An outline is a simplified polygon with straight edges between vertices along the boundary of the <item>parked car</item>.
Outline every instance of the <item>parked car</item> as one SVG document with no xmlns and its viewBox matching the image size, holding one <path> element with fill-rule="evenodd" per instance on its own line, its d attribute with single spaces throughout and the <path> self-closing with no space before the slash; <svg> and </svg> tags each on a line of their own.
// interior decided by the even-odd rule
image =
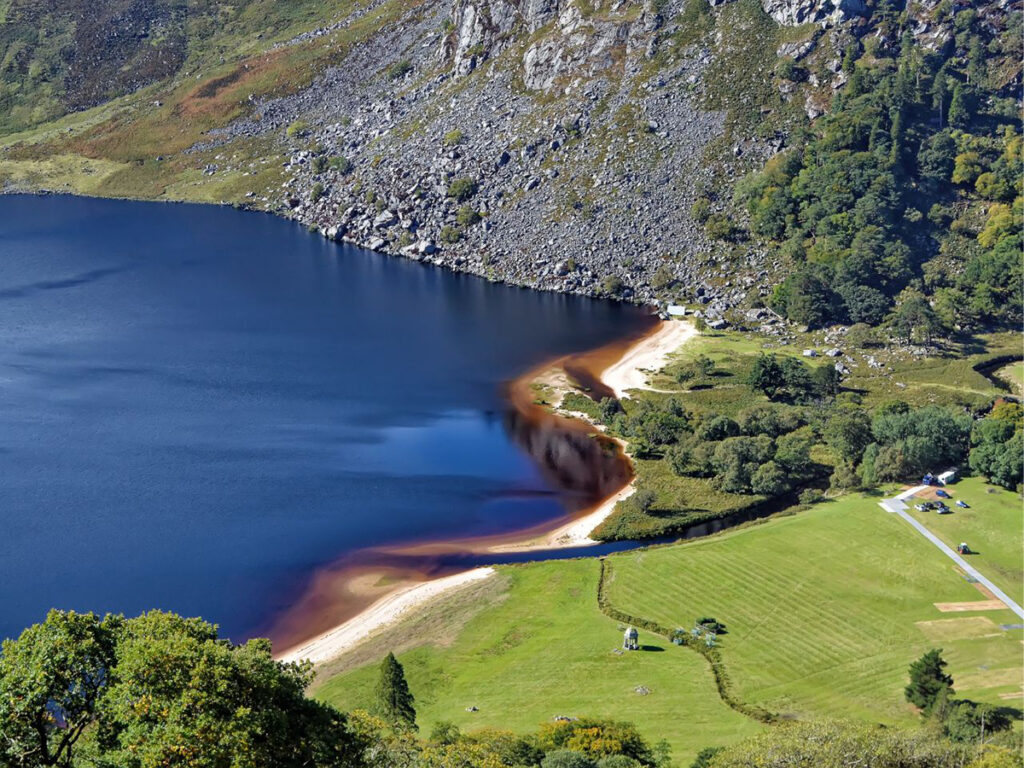
<svg viewBox="0 0 1024 768">
<path fill-rule="evenodd" d="M 914 506 L 919 511 L 927 511 L 928 507 L 925 503 L 920 503 Z"/>
<path fill-rule="evenodd" d="M 936 490 L 936 495 L 941 498 L 947 499 L 951 498 L 950 494 L 944 490 L 938 489 L 940 490 Z"/>
<path fill-rule="evenodd" d="M 944 504 L 937 504 L 937 514 L 947 514 L 952 511 L 949 507 Z"/>
<path fill-rule="evenodd" d="M 969 508 L 969 505 L 965 502 L 961 500 L 958 500 L 955 502 L 956 506 L 963 508 Z"/>
</svg>

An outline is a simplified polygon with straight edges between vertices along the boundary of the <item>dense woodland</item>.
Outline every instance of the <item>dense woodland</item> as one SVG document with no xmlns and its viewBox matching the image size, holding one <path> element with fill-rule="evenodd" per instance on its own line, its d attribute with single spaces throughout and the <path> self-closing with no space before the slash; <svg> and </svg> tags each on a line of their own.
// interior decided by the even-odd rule
<svg viewBox="0 0 1024 768">
<path fill-rule="evenodd" d="M 832 362 L 810 363 L 789 354 L 761 354 L 733 357 L 717 363 L 702 353 L 669 369 L 684 390 L 678 394 L 646 394 L 622 401 L 607 398 L 595 405 L 583 394 L 571 393 L 562 404 L 566 409 L 584 412 L 614 435 L 627 441 L 631 455 L 641 463 L 636 493 L 620 505 L 619 514 L 596 533 L 607 539 L 639 538 L 676 534 L 688 525 L 766 503 L 813 503 L 828 493 L 873 489 L 890 482 L 919 482 L 925 473 L 955 467 L 986 477 L 991 483 L 1017 491 L 1024 477 L 1024 409 L 1013 399 L 979 400 L 969 407 L 954 402 L 914 405 L 896 397 L 866 403 L 862 392 L 844 386 Z M 701 480 L 705 485 L 685 491 L 692 509 L 672 510 L 664 507 L 664 481 L 656 488 L 649 466 L 665 464 L 673 477 Z M 729 502 L 716 502 L 709 490 L 721 492 Z"/>
<path fill-rule="evenodd" d="M 793 322 L 814 328 L 837 323 L 887 324 L 898 338 L 924 340 L 964 327 L 1019 326 L 1021 319 L 1022 182 L 1019 87 L 1013 75 L 1022 55 L 1021 13 L 1010 15 L 1007 27 L 995 35 L 980 22 L 978 10 L 941 3 L 936 20 L 951 29 L 950 43 L 936 51 L 922 46 L 904 26 L 905 17 L 887 0 L 873 12 L 876 33 L 851 44 L 843 56 L 844 87 L 836 94 L 830 110 L 788 149 L 768 162 L 764 170 L 737 183 L 736 195 L 749 211 L 751 229 L 795 269 L 774 291 L 771 304 Z M 809 75 L 797 63 L 782 60 L 781 76 L 800 82 Z"/>
</svg>

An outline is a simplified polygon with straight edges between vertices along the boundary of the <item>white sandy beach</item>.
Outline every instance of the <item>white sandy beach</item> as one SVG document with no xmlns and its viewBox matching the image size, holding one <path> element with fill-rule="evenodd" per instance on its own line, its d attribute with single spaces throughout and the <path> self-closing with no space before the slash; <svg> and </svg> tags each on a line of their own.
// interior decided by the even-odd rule
<svg viewBox="0 0 1024 768">
<path fill-rule="evenodd" d="M 489 577 L 495 573 L 492 567 L 479 568 L 438 579 L 399 588 L 380 599 L 353 618 L 301 645 L 286 651 L 276 658 L 283 661 L 310 660 L 317 664 L 333 659 L 359 642 L 399 620 L 407 613 L 468 583 Z M 689 321 L 670 320 L 662 323 L 656 332 L 641 339 L 627 350 L 621 359 L 602 372 L 601 380 L 621 398 L 628 390 L 647 389 L 649 373 L 664 368 L 670 354 L 698 333 Z M 579 547 L 599 544 L 589 536 L 613 511 L 617 503 L 633 493 L 636 487 L 630 483 L 586 515 L 539 537 L 519 543 L 495 546 L 489 551 L 500 552 Z"/>
<path fill-rule="evenodd" d="M 279 661 L 294 662 L 307 659 L 317 664 L 333 659 L 379 630 L 398 621 L 408 612 L 466 584 L 489 577 L 495 573 L 494 568 L 484 567 L 421 583 L 400 588 L 382 598 L 351 619 L 299 646 L 288 650 L 276 656 Z"/>
<path fill-rule="evenodd" d="M 648 388 L 648 378 L 651 373 L 659 370 L 667 364 L 669 355 L 698 333 L 693 323 L 682 320 L 669 320 L 663 322 L 656 332 L 642 339 L 628 350 L 620 359 L 602 372 L 601 379 L 620 399 L 626 396 L 627 390 Z"/>
</svg>

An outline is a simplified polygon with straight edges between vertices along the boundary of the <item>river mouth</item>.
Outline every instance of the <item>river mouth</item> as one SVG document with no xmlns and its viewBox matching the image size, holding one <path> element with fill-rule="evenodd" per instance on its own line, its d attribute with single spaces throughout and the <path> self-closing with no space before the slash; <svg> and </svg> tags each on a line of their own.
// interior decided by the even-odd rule
<svg viewBox="0 0 1024 768">
<path fill-rule="evenodd" d="M 221 207 L 127 202 L 56 196 L 0 196 L 0 505 L 0 581 L 0 637 L 13 637 L 52 608 L 133 614 L 155 608 L 208 618 L 233 640 L 253 636 L 290 608 L 324 569 L 353 553 L 414 543 L 493 537 L 570 518 L 623 478 L 615 464 L 592 476 L 573 467 L 590 439 L 575 434 L 566 440 L 508 406 L 506 383 L 543 362 L 583 353 L 644 332 L 653 322 L 645 310 L 623 304 L 524 290 L 331 243 L 279 218 Z M 448 566 L 416 563 L 425 572 Z"/>
</svg>

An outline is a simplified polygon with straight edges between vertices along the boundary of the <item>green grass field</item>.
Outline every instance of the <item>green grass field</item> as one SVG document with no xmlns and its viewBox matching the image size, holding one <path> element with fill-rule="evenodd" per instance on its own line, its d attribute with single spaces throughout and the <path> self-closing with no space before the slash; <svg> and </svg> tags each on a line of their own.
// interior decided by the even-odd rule
<svg viewBox="0 0 1024 768">
<path fill-rule="evenodd" d="M 946 503 L 954 510 L 951 514 L 939 515 L 934 512 L 919 512 L 911 506 L 910 513 L 953 549 L 961 542 L 966 542 L 977 554 L 969 556 L 970 563 L 1019 603 L 1024 605 L 1024 563 L 1021 556 L 1024 551 L 1024 515 L 1021 496 L 989 484 L 982 478 L 967 478 L 947 488 L 954 500 L 961 499 L 971 505 L 969 509 L 956 508 L 951 500 Z"/>
<path fill-rule="evenodd" d="M 668 625 L 690 626 L 698 616 L 710 615 L 726 623 L 729 633 L 722 638 L 722 655 L 739 697 L 777 712 L 802 717 L 826 716 L 849 717 L 888 722 L 912 722 L 917 717 L 902 697 L 908 664 L 930 647 L 943 647 L 959 695 L 997 704 L 1019 706 L 1021 700 L 999 698 L 1022 690 L 1021 630 L 1002 631 L 998 625 L 1016 623 L 1017 619 L 1009 610 L 980 613 L 941 613 L 932 603 L 982 600 L 980 593 L 954 570 L 953 563 L 901 520 L 879 508 L 875 497 L 852 495 L 807 511 L 705 540 L 612 557 L 611 602 L 619 609 Z"/>
<path fill-rule="evenodd" d="M 500 569 L 509 580 L 508 596 L 470 619 L 446 644 L 444 639 L 398 654 L 416 699 L 420 729 L 427 735 L 435 722 L 449 719 L 465 730 L 490 726 L 530 733 L 557 715 L 606 717 L 634 722 L 653 743 L 666 736 L 680 764 L 686 765 L 702 747 L 735 742 L 763 726 L 729 709 L 718 697 L 709 665 L 700 655 L 642 631 L 640 641 L 648 650 L 617 655 L 611 651 L 621 645 L 620 625 L 599 612 L 596 599 L 599 565 L 596 560 L 577 560 Z M 377 672 L 374 664 L 326 680 L 314 695 L 345 710 L 370 706 Z M 380 657 L 388 650 L 386 642 L 374 645 Z M 646 696 L 635 692 L 641 685 L 651 690 Z M 480 711 L 466 712 L 471 705 Z"/>
<path fill-rule="evenodd" d="M 1024 361 L 1020 361 L 1007 365 L 995 372 L 995 375 L 1009 384 L 1014 393 L 1019 396 L 1024 394 Z"/>
</svg>

